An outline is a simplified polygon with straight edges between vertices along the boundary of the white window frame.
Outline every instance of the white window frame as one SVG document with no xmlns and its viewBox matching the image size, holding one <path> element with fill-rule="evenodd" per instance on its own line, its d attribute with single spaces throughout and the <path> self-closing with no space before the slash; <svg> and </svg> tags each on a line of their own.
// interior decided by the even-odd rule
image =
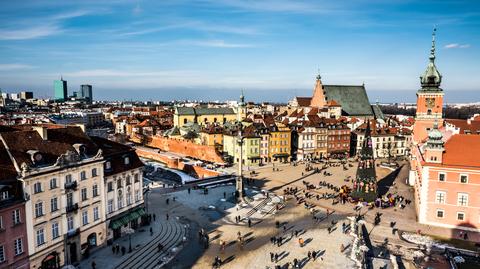
<svg viewBox="0 0 480 269">
<path fill-rule="evenodd" d="M 45 233 L 43 228 L 39 228 L 41 229 L 36 230 L 36 245 L 37 247 L 45 244 Z"/>
<path fill-rule="evenodd" d="M 94 184 L 92 187 L 92 197 L 96 197 L 99 196 L 98 189 L 98 184 Z"/>
<path fill-rule="evenodd" d="M 59 187 L 58 186 L 57 178 L 52 178 L 51 180 L 50 178 L 49 186 L 50 184 L 50 189 L 54 189 Z M 55 184 L 52 184 L 53 183 Z"/>
<path fill-rule="evenodd" d="M 88 225 L 88 211 L 83 211 L 82 214 L 82 224 L 83 226 Z"/>
<path fill-rule="evenodd" d="M 56 239 L 56 238 L 60 237 L 59 227 L 59 223 L 58 222 L 54 222 L 53 224 L 52 222 L 52 239 Z"/>
<path fill-rule="evenodd" d="M 459 211 L 458 213 L 457 211 L 456 219 L 459 221 L 465 221 L 466 217 L 466 216 L 465 212 L 461 211 Z M 461 220 L 458 218 L 459 214 L 463 214 L 463 219 Z"/>
<path fill-rule="evenodd" d="M 445 211 L 442 209 L 437 209 L 436 212 L 436 216 L 435 214 L 436 218 L 440 219 L 444 219 L 445 217 Z M 442 212 L 442 217 L 439 217 L 438 214 L 440 212 Z"/>
<path fill-rule="evenodd" d="M 98 176 L 97 169 L 98 168 L 92 168 L 91 172 L 92 176 L 93 177 L 94 177 Z"/>
<path fill-rule="evenodd" d="M 23 242 L 22 238 L 18 238 L 14 240 L 14 251 L 16 256 L 23 254 L 24 250 L 23 249 Z"/>
<path fill-rule="evenodd" d="M 461 206 L 464 207 L 468 206 L 468 203 L 469 197 L 468 193 L 458 193 L 457 196 L 457 206 Z M 461 204 L 460 198 L 462 197 L 466 197 L 466 200 L 464 204 Z"/>
<path fill-rule="evenodd" d="M 44 202 L 40 201 L 36 203 L 35 204 L 35 217 L 38 218 L 44 216 L 43 207 L 43 203 Z"/>
<path fill-rule="evenodd" d="M 109 199 L 111 200 L 108 200 L 107 204 L 107 208 L 108 214 L 112 213 L 114 210 L 114 199 Z"/>
<path fill-rule="evenodd" d="M 52 199 L 51 197 L 51 201 L 50 206 L 51 212 L 55 212 L 58 211 L 59 207 L 58 206 L 58 199 L 57 197 L 53 197 Z M 55 207 L 53 206 L 54 204 L 55 206 Z"/>
<path fill-rule="evenodd" d="M 86 171 L 81 171 L 80 174 L 80 180 L 82 180 L 82 181 L 87 179 Z"/>
<path fill-rule="evenodd" d="M 99 218 L 99 209 L 98 207 L 94 207 L 93 210 L 93 217 L 94 221 L 95 221 L 99 220 L 100 216 Z"/>
<path fill-rule="evenodd" d="M 42 191 L 42 186 L 41 182 L 35 182 L 33 186 L 34 190 L 34 194 L 41 193 Z"/>
<path fill-rule="evenodd" d="M 0 230 L 3 230 L 4 229 L 3 222 L 3 216 L 0 216 Z"/>
<path fill-rule="evenodd" d="M 82 188 L 81 191 L 81 200 L 82 202 L 88 200 L 88 192 L 87 188 Z"/>
<path fill-rule="evenodd" d="M 75 226 L 74 220 L 73 216 L 68 216 L 67 219 L 67 227 L 68 231 L 73 230 Z"/>
<path fill-rule="evenodd" d="M 444 191 L 436 191 L 435 196 L 435 203 L 440 204 L 445 204 L 446 202 L 446 192 Z M 438 196 L 439 194 L 443 194 L 443 201 L 439 202 L 438 200 Z"/>
<path fill-rule="evenodd" d="M 15 225 L 21 223 L 20 209 L 16 209 L 12 211 L 12 216 L 14 226 Z"/>
</svg>

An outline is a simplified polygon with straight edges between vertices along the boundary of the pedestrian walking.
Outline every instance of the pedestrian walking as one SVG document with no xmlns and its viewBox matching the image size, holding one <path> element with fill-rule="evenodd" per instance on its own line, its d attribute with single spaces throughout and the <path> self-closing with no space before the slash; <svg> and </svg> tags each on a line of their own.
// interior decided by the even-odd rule
<svg viewBox="0 0 480 269">
<path fill-rule="evenodd" d="M 163 249 L 163 245 L 160 243 L 158 243 L 157 248 L 158 248 L 158 252 L 161 252 Z"/>
<path fill-rule="evenodd" d="M 270 258 L 272 263 L 274 260 L 274 255 L 271 251 L 270 254 Z"/>
<path fill-rule="evenodd" d="M 340 247 L 340 252 L 343 253 L 345 249 L 344 245 L 342 243 Z"/>
<path fill-rule="evenodd" d="M 282 242 L 283 238 L 281 236 L 279 237 L 278 237 L 277 241 L 277 245 L 279 248 L 282 244 Z"/>
<path fill-rule="evenodd" d="M 96 265 L 95 261 L 92 261 L 91 263 L 91 267 L 92 269 L 96 269 Z"/>
<path fill-rule="evenodd" d="M 118 243 L 116 246 L 116 254 L 119 254 L 120 252 L 120 247 Z"/>
<path fill-rule="evenodd" d="M 298 230 L 295 230 L 295 237 L 298 237 Z"/>
<path fill-rule="evenodd" d="M 121 248 L 122 256 L 124 256 L 126 252 L 126 249 L 123 245 Z"/>
<path fill-rule="evenodd" d="M 252 223 L 250 217 L 248 220 L 248 227 L 252 227 L 251 226 Z"/>
<path fill-rule="evenodd" d="M 303 238 L 299 238 L 298 242 L 299 242 L 300 247 L 303 247 L 304 243 L 304 242 Z"/>
<path fill-rule="evenodd" d="M 309 260 L 311 259 L 312 255 L 311 251 L 308 251 L 307 256 Z"/>
<path fill-rule="evenodd" d="M 150 229 L 150 235 L 153 236 L 153 230 L 151 226 Z"/>
<path fill-rule="evenodd" d="M 192 193 L 191 192 L 191 190 L 192 189 L 188 188 L 188 194 Z"/>
<path fill-rule="evenodd" d="M 225 200 L 226 198 L 226 192 L 223 192 L 223 196 Z"/>
<path fill-rule="evenodd" d="M 311 254 L 314 261 L 316 260 L 316 255 L 317 255 L 316 251 L 312 251 L 312 253 Z"/>
<path fill-rule="evenodd" d="M 166 204 L 169 205 L 169 198 L 166 199 Z"/>
<path fill-rule="evenodd" d="M 169 220 L 169 214 L 167 212 L 166 216 L 166 220 Z"/>
<path fill-rule="evenodd" d="M 275 253 L 274 258 L 274 260 L 277 264 L 279 256 L 278 253 Z"/>
<path fill-rule="evenodd" d="M 156 214 L 153 214 L 153 220 L 156 221 Z"/>
<path fill-rule="evenodd" d="M 115 245 L 112 245 L 112 253 L 115 254 Z"/>
</svg>

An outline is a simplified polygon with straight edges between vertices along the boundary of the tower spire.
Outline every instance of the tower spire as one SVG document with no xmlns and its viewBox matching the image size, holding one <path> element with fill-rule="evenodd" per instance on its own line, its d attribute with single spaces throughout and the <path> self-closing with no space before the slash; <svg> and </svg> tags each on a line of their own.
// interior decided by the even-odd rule
<svg viewBox="0 0 480 269">
<path fill-rule="evenodd" d="M 429 58 L 432 63 L 435 59 L 435 42 L 436 28 L 434 28 L 432 34 L 432 44 L 430 56 Z"/>
<path fill-rule="evenodd" d="M 321 80 L 320 70 L 318 68 L 317 70 L 317 74 L 316 78 L 317 80 Z"/>
</svg>

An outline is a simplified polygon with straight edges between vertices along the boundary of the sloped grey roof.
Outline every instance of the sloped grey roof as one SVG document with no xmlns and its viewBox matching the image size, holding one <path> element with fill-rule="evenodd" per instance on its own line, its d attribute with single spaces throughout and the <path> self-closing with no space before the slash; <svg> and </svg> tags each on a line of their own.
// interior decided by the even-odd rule
<svg viewBox="0 0 480 269">
<path fill-rule="evenodd" d="M 324 85 L 325 94 L 327 98 L 327 101 L 332 100 L 336 101 L 342 106 L 342 110 L 349 116 L 373 116 L 373 112 L 370 103 L 364 86 L 336 85 Z"/>
<path fill-rule="evenodd" d="M 385 118 L 383 113 L 380 108 L 377 104 L 371 106 L 372 108 L 372 110 L 375 116 L 375 118 L 379 119 L 383 119 Z"/>
<path fill-rule="evenodd" d="M 195 115 L 195 111 L 194 108 L 188 107 L 178 107 L 174 108 L 176 109 L 176 114 L 181 115 Z"/>
</svg>

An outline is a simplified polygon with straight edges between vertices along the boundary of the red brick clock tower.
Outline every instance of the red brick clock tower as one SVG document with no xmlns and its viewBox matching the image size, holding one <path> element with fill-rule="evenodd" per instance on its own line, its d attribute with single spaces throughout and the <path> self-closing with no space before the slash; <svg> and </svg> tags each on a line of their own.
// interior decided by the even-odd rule
<svg viewBox="0 0 480 269">
<path fill-rule="evenodd" d="M 432 37 L 432 46 L 428 65 L 426 70 L 420 78 L 421 85 L 421 89 L 417 91 L 417 106 L 415 122 L 413 132 L 413 140 L 417 143 L 424 141 L 428 137 L 428 133 L 433 127 L 435 122 L 438 122 L 439 127 L 443 125 L 442 115 L 443 111 L 443 101 L 444 93 L 440 86 L 442 77 L 435 65 L 435 28 Z"/>
</svg>

